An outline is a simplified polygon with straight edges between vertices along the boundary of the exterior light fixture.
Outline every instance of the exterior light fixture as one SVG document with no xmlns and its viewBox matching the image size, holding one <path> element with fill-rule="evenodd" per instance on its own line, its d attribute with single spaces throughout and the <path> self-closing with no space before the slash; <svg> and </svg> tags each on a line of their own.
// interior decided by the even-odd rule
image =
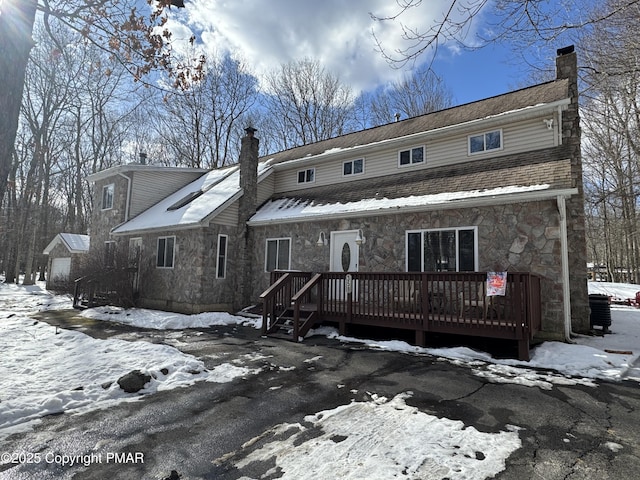
<svg viewBox="0 0 640 480">
<path fill-rule="evenodd" d="M 327 241 L 325 234 L 322 230 L 319 235 L 319 237 L 316 243 L 317 246 L 319 247 L 326 246 L 328 242 Z"/>
<path fill-rule="evenodd" d="M 356 235 L 355 242 L 359 246 L 365 243 L 366 243 L 366 238 L 365 238 L 361 229 L 359 229 Z"/>
<path fill-rule="evenodd" d="M 554 119 L 552 118 L 548 119 L 545 119 L 543 120 L 546 125 L 547 129 L 550 130 L 553 128 Z"/>
</svg>

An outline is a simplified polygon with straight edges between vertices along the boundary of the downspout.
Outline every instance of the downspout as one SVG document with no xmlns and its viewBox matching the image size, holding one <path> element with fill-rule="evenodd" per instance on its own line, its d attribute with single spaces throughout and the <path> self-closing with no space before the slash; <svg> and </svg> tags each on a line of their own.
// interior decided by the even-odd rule
<svg viewBox="0 0 640 480">
<path fill-rule="evenodd" d="M 129 218 L 130 201 L 131 191 L 131 178 L 119 172 L 118 175 L 124 177 L 127 181 L 127 195 L 125 209 L 125 217 L 123 223 L 127 222 Z"/>
<path fill-rule="evenodd" d="M 566 218 L 566 201 L 564 196 L 559 195 L 557 198 L 557 203 L 560 219 L 561 262 L 561 274 L 563 298 L 564 337 L 566 342 L 574 343 L 571 339 L 572 330 L 571 319 L 571 300 L 569 270 L 568 245 L 567 216 Z"/>
</svg>

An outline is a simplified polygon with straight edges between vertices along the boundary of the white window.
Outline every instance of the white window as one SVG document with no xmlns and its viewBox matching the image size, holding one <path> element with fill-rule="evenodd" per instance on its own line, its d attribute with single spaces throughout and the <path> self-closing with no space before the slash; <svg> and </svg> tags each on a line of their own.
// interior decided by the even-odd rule
<svg viewBox="0 0 640 480">
<path fill-rule="evenodd" d="M 173 268 L 174 264 L 175 241 L 175 237 L 159 237 L 157 244 L 157 259 L 156 266 L 159 268 Z"/>
<path fill-rule="evenodd" d="M 270 272 L 274 270 L 286 270 L 290 269 L 290 254 L 291 242 L 290 238 L 277 238 L 273 239 L 266 239 L 265 271 Z"/>
<path fill-rule="evenodd" d="M 407 271 L 424 271 L 428 272 L 451 271 L 455 272 L 466 271 L 477 271 L 478 260 L 477 251 L 477 227 L 462 227 L 460 228 L 424 230 L 407 231 L 406 242 L 406 263 Z"/>
<path fill-rule="evenodd" d="M 498 150 L 502 149 L 502 130 L 496 130 L 494 131 L 486 132 L 482 134 L 470 136 L 468 138 L 468 148 L 469 154 L 475 154 L 493 150 Z"/>
<path fill-rule="evenodd" d="M 425 146 L 418 146 L 408 149 L 399 151 L 398 156 L 398 165 L 402 167 L 415 164 L 420 164 L 424 163 L 425 159 Z"/>
<path fill-rule="evenodd" d="M 217 258 L 216 278 L 223 279 L 226 277 L 227 251 L 228 235 L 218 235 Z"/>
<path fill-rule="evenodd" d="M 114 191 L 114 184 L 104 185 L 102 192 L 102 210 L 113 209 Z"/>
<path fill-rule="evenodd" d="M 298 171 L 298 183 L 313 183 L 315 180 L 315 168 L 312 168 L 304 170 Z"/>
<path fill-rule="evenodd" d="M 364 174 L 364 158 L 359 159 L 347 161 L 343 163 L 343 176 L 355 175 Z"/>
</svg>

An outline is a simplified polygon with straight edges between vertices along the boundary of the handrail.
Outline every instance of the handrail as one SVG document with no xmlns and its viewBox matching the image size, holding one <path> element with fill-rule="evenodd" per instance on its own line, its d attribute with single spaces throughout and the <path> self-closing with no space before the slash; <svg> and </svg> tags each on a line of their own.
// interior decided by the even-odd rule
<svg viewBox="0 0 640 480">
<path fill-rule="evenodd" d="M 280 291 L 291 283 L 292 279 L 289 273 L 286 273 L 277 279 L 275 283 L 262 293 L 259 297 L 263 302 L 263 310 L 262 333 L 263 336 L 267 334 L 268 328 L 269 316 L 273 319 L 275 318 L 275 297 Z"/>
<path fill-rule="evenodd" d="M 311 291 L 322 279 L 322 273 L 316 273 L 291 299 L 291 301 L 294 306 L 293 331 L 293 337 L 295 341 L 298 341 L 300 322 L 300 309 L 302 301 Z M 321 303 L 319 294 L 317 301 L 318 305 Z"/>
</svg>

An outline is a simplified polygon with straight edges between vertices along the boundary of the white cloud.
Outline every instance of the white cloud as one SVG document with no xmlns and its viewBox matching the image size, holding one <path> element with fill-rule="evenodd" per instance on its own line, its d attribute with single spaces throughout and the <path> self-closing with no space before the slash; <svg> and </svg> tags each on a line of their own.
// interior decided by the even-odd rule
<svg viewBox="0 0 640 480">
<path fill-rule="evenodd" d="M 228 52 L 246 61 L 255 74 L 259 76 L 285 63 L 307 57 L 317 60 L 329 71 L 336 74 L 356 91 L 367 90 L 400 77 L 402 72 L 389 66 L 377 50 L 372 31 L 374 31 L 386 50 L 390 52 L 408 47 L 403 41 L 400 22 L 374 22 L 369 12 L 381 17 L 397 14 L 397 3 L 386 0 L 351 1 L 339 0 L 326 0 L 322 2 L 304 2 L 289 0 L 275 0 L 271 2 L 258 4 L 248 0 L 223 1 L 192 0 L 181 14 L 187 17 L 192 30 L 199 32 L 200 39 L 210 51 L 219 53 Z M 401 18 L 409 27 L 425 29 L 442 16 L 447 2 L 443 0 L 422 3 Z"/>
</svg>

